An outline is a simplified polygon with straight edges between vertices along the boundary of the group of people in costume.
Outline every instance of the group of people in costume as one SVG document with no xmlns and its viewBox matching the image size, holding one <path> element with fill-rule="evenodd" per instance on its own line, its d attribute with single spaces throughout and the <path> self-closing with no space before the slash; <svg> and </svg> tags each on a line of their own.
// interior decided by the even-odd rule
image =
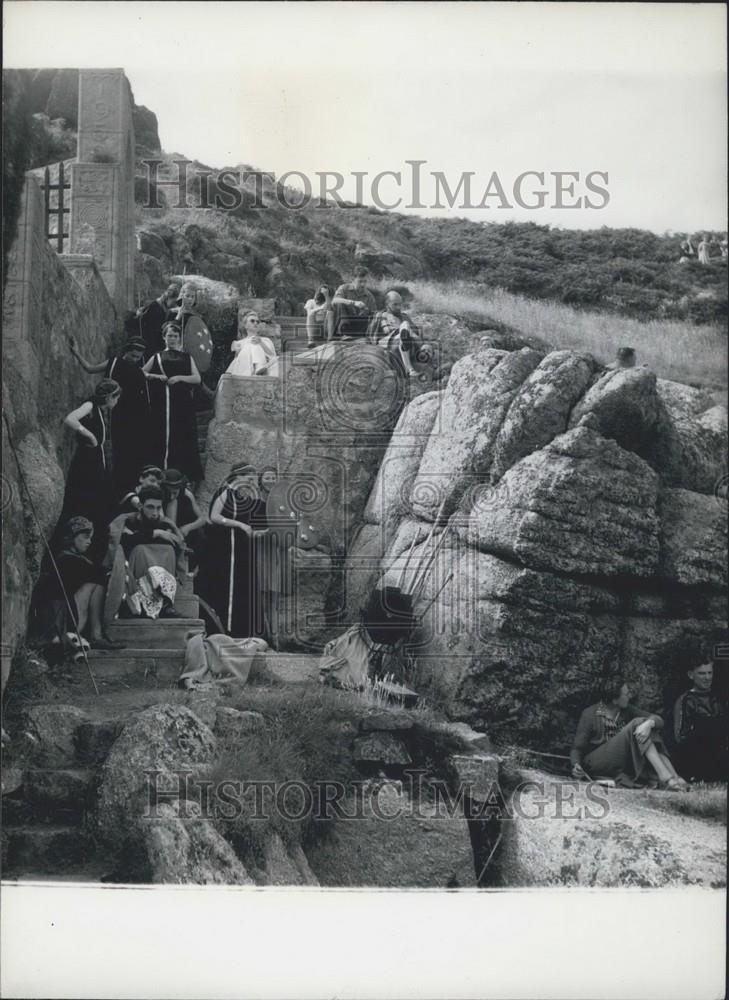
<svg viewBox="0 0 729 1000">
<path fill-rule="evenodd" d="M 675 791 L 689 791 L 691 781 L 725 781 L 729 770 L 728 721 L 726 704 L 712 690 L 714 663 L 706 662 L 687 670 L 691 688 L 679 696 L 674 705 L 672 717 L 667 726 L 659 714 L 639 708 L 631 703 L 631 687 L 622 677 L 609 684 L 601 700 L 582 711 L 570 756 L 573 776 L 580 779 L 610 779 L 624 787 L 655 787 Z"/>
</svg>

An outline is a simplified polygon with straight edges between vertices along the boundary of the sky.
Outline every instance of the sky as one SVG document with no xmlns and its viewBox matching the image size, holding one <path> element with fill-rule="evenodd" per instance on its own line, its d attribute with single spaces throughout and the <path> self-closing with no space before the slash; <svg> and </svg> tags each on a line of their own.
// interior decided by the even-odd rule
<svg viewBox="0 0 729 1000">
<path fill-rule="evenodd" d="M 719 4 L 343 3 L 54 2 L 10 0 L 4 4 L 4 66 L 123 66 L 138 101 L 157 113 L 162 147 L 217 168 L 245 163 L 289 177 L 290 184 L 319 192 L 322 171 L 338 172 L 343 178 L 341 197 L 357 197 L 355 171 L 363 172 L 362 201 L 377 204 L 375 174 L 399 170 L 400 180 L 387 176 L 379 183 L 380 204 L 434 216 L 461 215 L 481 221 L 529 221 L 567 228 L 635 226 L 661 232 L 727 228 L 726 8 Z M 440 172 L 455 193 L 463 173 L 470 173 L 471 197 L 462 190 L 451 208 L 442 192 L 437 207 L 434 174 Z M 420 202 L 414 201 L 410 160 L 422 160 Z M 590 176 L 602 193 L 591 193 L 586 177 Z"/>
</svg>

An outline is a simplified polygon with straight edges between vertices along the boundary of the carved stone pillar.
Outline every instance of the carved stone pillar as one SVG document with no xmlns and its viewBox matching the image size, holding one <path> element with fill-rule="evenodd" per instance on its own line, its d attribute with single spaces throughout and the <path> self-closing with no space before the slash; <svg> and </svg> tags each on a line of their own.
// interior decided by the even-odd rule
<svg viewBox="0 0 729 1000">
<path fill-rule="evenodd" d="M 81 69 L 79 75 L 79 109 L 78 156 L 71 169 L 72 191 L 70 240 L 72 253 L 91 253 L 119 313 L 134 306 L 134 138 L 131 113 L 131 94 L 128 82 L 121 69 L 101 70 Z"/>
</svg>

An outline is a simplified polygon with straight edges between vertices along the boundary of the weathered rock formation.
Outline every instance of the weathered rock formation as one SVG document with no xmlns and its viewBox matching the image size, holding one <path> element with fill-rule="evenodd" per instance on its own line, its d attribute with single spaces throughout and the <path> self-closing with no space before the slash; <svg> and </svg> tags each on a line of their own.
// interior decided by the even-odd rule
<svg viewBox="0 0 729 1000">
<path fill-rule="evenodd" d="M 579 711 L 592 701 L 602 680 L 624 674 L 638 701 L 662 712 L 676 694 L 688 666 L 708 656 L 726 633 L 726 501 L 713 493 L 726 449 L 725 411 L 706 393 L 658 379 L 646 369 L 598 374 L 593 359 L 566 350 L 541 356 L 530 348 L 501 351 L 487 344 L 455 364 L 446 390 L 413 401 L 402 415 L 382 463 L 360 527 L 347 556 L 347 607 L 353 616 L 382 572 L 389 584 L 397 584 L 414 540 L 405 589 L 427 562 L 442 533 L 445 516 L 428 542 L 433 520 L 445 501 L 446 533 L 423 592 L 420 607 L 437 594 L 412 643 L 421 673 L 414 685 L 446 705 L 451 715 L 487 729 L 498 740 L 532 740 L 548 748 L 569 745 Z M 417 433 L 431 427 L 426 445 Z"/>
</svg>

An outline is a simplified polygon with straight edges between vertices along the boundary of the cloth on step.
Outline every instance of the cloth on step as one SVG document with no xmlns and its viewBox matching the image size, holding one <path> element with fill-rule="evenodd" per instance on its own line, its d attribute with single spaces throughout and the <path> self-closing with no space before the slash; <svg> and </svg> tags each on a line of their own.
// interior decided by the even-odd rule
<svg viewBox="0 0 729 1000">
<path fill-rule="evenodd" d="M 319 663 L 320 679 L 325 683 L 338 688 L 362 690 L 366 685 L 369 677 L 371 649 L 364 636 L 364 626 L 357 623 L 326 645 Z"/>
<path fill-rule="evenodd" d="M 196 681 L 200 682 L 206 679 L 236 678 L 242 683 L 246 683 L 255 657 L 268 649 L 268 645 L 263 639 L 256 637 L 240 639 L 223 634 L 214 634 L 206 637 L 203 633 L 192 633 L 187 636 L 184 668 L 178 682 L 189 688 Z"/>
</svg>

